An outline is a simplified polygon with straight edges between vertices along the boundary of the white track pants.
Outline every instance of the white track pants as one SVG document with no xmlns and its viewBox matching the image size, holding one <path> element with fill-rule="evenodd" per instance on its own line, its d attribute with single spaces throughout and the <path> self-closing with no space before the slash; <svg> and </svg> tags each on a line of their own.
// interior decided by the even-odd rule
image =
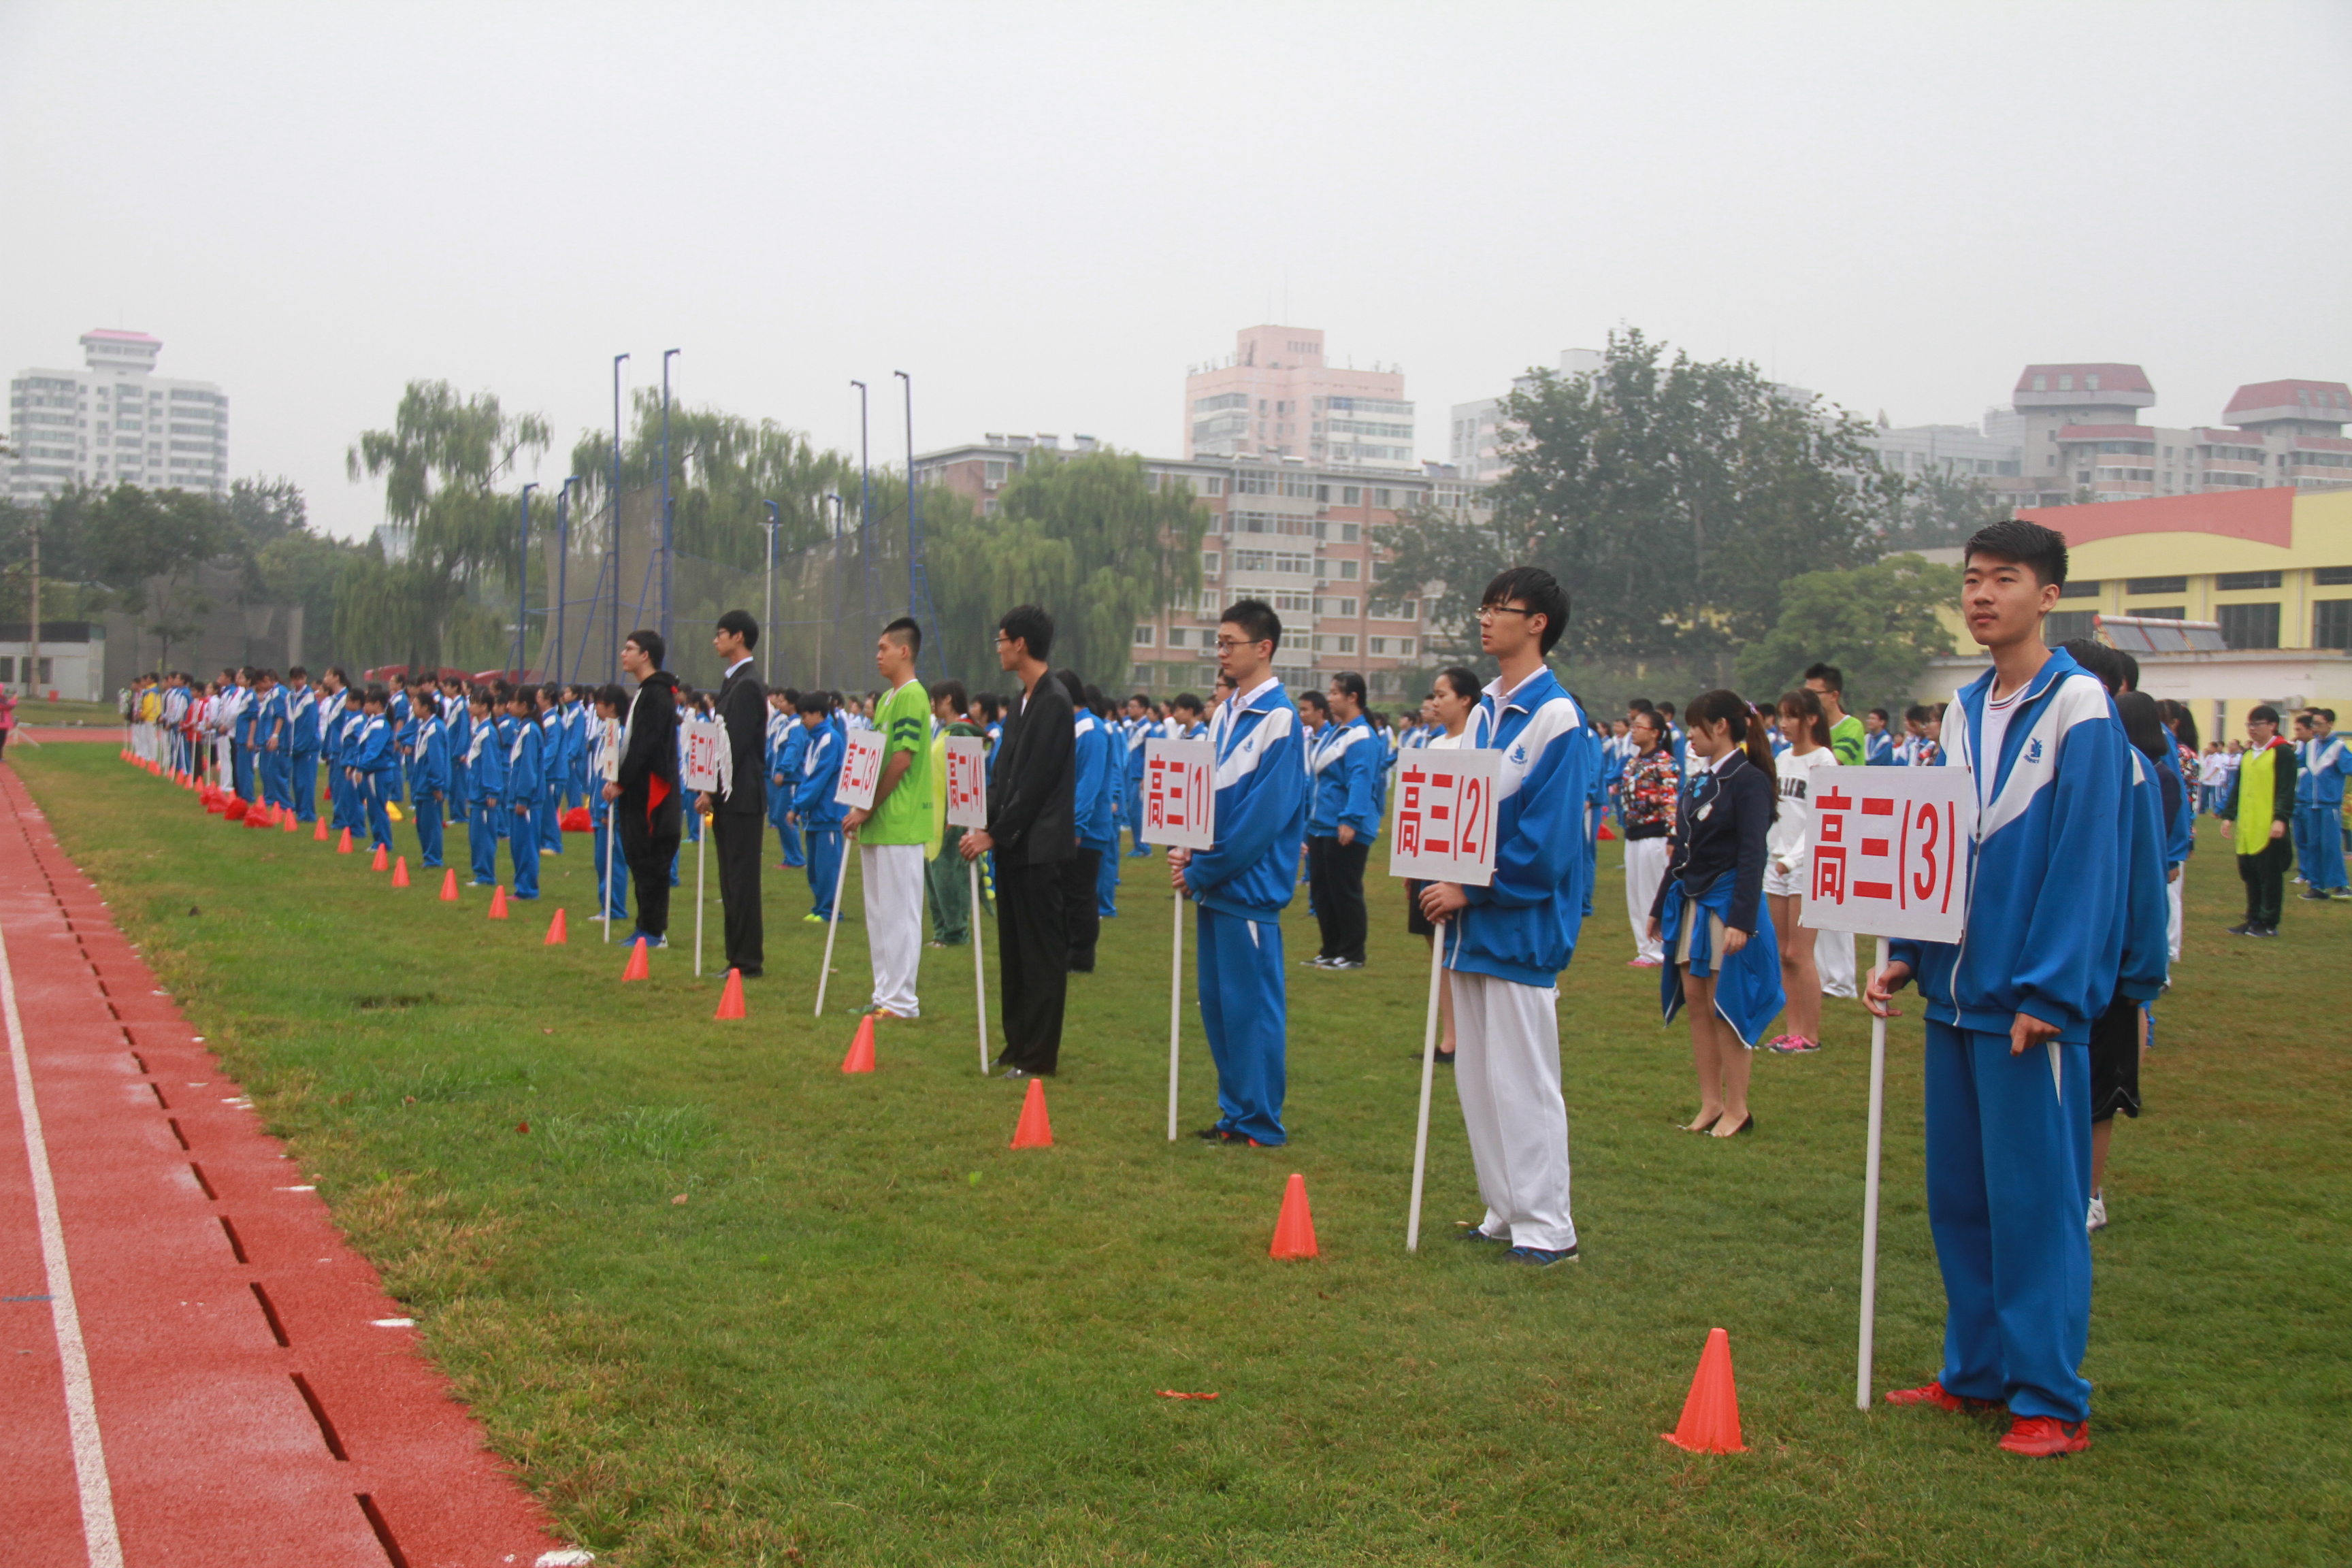
<svg viewBox="0 0 2352 1568">
<path fill-rule="evenodd" d="M 1665 837 L 1626 841 L 1624 850 L 1628 913 L 1636 946 L 1636 956 L 1663 962 L 1662 942 L 1647 934 L 1652 908 L 1670 860 L 1671 842 Z"/>
<path fill-rule="evenodd" d="M 1821 989 L 1824 995 L 1850 999 L 1856 997 L 1856 948 L 1853 933 L 1823 930 L 1817 932 L 1815 954 Z"/>
<path fill-rule="evenodd" d="M 874 980 L 872 1004 L 906 1017 L 919 1016 L 917 980 L 922 949 L 925 906 L 924 848 L 919 845 L 858 846 L 865 914 Z"/>
<path fill-rule="evenodd" d="M 2168 886 L 2168 950 L 2170 962 L 2178 963 L 2181 957 L 2184 925 L 2183 889 L 2185 870 L 2183 876 L 2169 882 Z"/>
<path fill-rule="evenodd" d="M 1481 1227 L 1493 1236 L 1507 1232 L 1515 1245 L 1562 1251 L 1577 1245 L 1571 1216 L 1569 1131 L 1562 1094 L 1556 989 L 1532 987 L 1482 974 L 1455 971 L 1450 973 L 1457 1045 L 1454 1077 L 1482 1197 L 1488 1207 Z"/>
</svg>

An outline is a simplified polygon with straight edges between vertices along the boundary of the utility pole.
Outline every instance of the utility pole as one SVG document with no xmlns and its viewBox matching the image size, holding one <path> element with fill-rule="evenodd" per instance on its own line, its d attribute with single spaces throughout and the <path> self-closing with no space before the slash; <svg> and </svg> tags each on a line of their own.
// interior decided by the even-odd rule
<svg viewBox="0 0 2352 1568">
<path fill-rule="evenodd" d="M 530 493 L 540 486 L 534 481 L 523 485 L 520 499 L 520 517 L 518 563 L 518 620 L 515 650 L 516 680 L 519 684 L 523 681 L 527 669 L 527 597 Z"/>
<path fill-rule="evenodd" d="M 864 636 L 873 637 L 879 628 L 875 625 L 877 582 L 873 552 L 866 384 L 861 381 L 851 381 L 860 393 L 861 447 L 861 517 L 858 537 L 863 573 Z"/>
<path fill-rule="evenodd" d="M 911 375 L 902 371 L 892 373 L 905 383 L 906 423 L 908 498 L 908 613 L 924 629 L 925 643 L 933 648 L 934 674 L 939 673 L 939 662 L 944 655 L 939 652 L 919 517 L 918 489 L 911 417 Z"/>
<path fill-rule="evenodd" d="M 664 353 L 662 359 L 663 422 L 662 525 L 662 562 L 660 622 L 659 629 L 666 645 L 675 644 L 672 617 L 672 583 L 674 506 L 671 492 L 670 453 L 670 401 L 668 361 L 683 352 L 676 348 Z"/>
<path fill-rule="evenodd" d="M 761 637 L 766 648 L 762 662 L 762 685 L 768 686 L 772 684 L 772 655 L 774 647 L 774 576 L 777 529 L 780 523 L 779 503 L 772 499 L 762 502 L 768 513 L 764 604 Z"/>
<path fill-rule="evenodd" d="M 565 596 L 568 587 L 569 521 L 568 516 L 569 495 L 581 478 L 575 475 L 566 477 L 559 495 L 557 520 L 559 552 L 555 596 L 554 654 L 550 672 L 551 677 L 560 679 L 562 671 L 565 637 Z"/>
<path fill-rule="evenodd" d="M 611 565 L 614 599 L 611 613 L 612 632 L 610 679 L 616 683 L 622 677 L 618 661 L 622 640 L 620 620 L 622 511 L 622 435 L 620 367 L 631 355 L 623 353 L 614 358 L 614 413 L 613 474 L 610 500 L 612 524 L 607 555 Z"/>
<path fill-rule="evenodd" d="M 40 601 L 40 513 L 34 514 L 30 533 L 30 562 L 28 585 L 28 662 L 24 682 L 28 695 L 38 700 L 41 629 Z"/>
</svg>

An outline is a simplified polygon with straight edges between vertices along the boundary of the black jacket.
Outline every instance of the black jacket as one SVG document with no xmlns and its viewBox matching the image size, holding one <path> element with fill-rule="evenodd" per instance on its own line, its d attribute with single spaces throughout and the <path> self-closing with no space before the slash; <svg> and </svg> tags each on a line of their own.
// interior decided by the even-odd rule
<svg viewBox="0 0 2352 1568">
<path fill-rule="evenodd" d="M 1024 706 L 1017 699 L 1006 721 L 993 777 L 987 830 L 1000 855 L 1021 866 L 1066 861 L 1076 854 L 1074 805 L 1076 775 L 1074 706 L 1061 682 L 1049 673 L 1040 679 Z"/>
<path fill-rule="evenodd" d="M 725 679 L 715 700 L 715 710 L 725 724 L 731 758 L 730 792 L 714 801 L 716 812 L 729 816 L 759 816 L 765 813 L 766 763 L 765 759 L 766 693 L 749 662 Z"/>
<path fill-rule="evenodd" d="M 623 813 L 639 813 L 656 836 L 677 833 L 682 826 L 682 806 L 677 756 L 677 679 L 667 671 L 656 670 L 642 682 L 625 714 L 626 738 L 617 781 L 621 793 L 616 805 Z"/>
<path fill-rule="evenodd" d="M 1679 878 L 1687 897 L 1696 899 L 1709 891 L 1717 877 L 1727 873 L 1736 876 L 1727 927 L 1754 934 L 1759 922 L 1758 913 L 1768 852 L 1768 834 L 1777 805 L 1777 778 L 1759 770 L 1741 751 L 1719 762 L 1712 773 L 1691 773 L 1679 800 L 1669 868 L 1653 904 L 1652 916 L 1662 916 L 1666 884 Z"/>
</svg>

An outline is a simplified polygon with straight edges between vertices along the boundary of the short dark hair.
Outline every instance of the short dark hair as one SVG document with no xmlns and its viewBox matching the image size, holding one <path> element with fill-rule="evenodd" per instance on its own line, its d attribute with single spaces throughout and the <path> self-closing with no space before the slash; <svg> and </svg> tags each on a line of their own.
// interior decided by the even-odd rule
<svg viewBox="0 0 2352 1568">
<path fill-rule="evenodd" d="M 1843 672 L 1838 667 L 1823 662 L 1816 662 L 1806 668 L 1802 678 L 1804 681 L 1821 680 L 1829 691 L 1843 695 Z"/>
<path fill-rule="evenodd" d="M 1006 640 L 1024 643 L 1028 657 L 1043 661 L 1049 658 L 1055 637 L 1055 626 L 1052 616 L 1044 607 L 1034 604 L 1024 604 L 1008 610 L 1000 620 L 998 630 Z"/>
<path fill-rule="evenodd" d="M 955 712 L 962 714 L 968 703 L 966 689 L 960 680 L 950 678 L 929 688 L 928 694 L 934 705 L 943 700 L 950 702 Z"/>
<path fill-rule="evenodd" d="M 1336 686 L 1361 709 L 1368 701 L 1368 688 L 1365 679 L 1360 673 L 1351 670 L 1336 673 L 1330 679 L 1331 684 Z"/>
<path fill-rule="evenodd" d="M 2064 584 L 2068 568 L 2067 546 L 2063 535 L 2042 525 L 2014 517 L 1987 524 L 1972 534 L 1962 547 L 1962 564 L 1979 553 L 2011 562 L 2032 571 L 2038 584 Z"/>
<path fill-rule="evenodd" d="M 1656 703 L 1653 710 L 1671 721 L 1676 712 L 1675 705 L 1670 701 Z"/>
<path fill-rule="evenodd" d="M 2059 647 L 2073 658 L 2076 663 L 2097 678 L 2112 696 L 2123 689 L 2125 673 L 2121 657 L 2116 650 L 2090 637 L 2075 637 L 2062 643 Z"/>
<path fill-rule="evenodd" d="M 788 686 L 774 694 L 781 696 L 788 706 L 796 705 L 800 694 L 798 689 Z"/>
<path fill-rule="evenodd" d="M 626 693 L 618 683 L 605 683 L 594 687 L 593 700 L 614 709 L 616 712 L 625 709 L 628 700 Z"/>
<path fill-rule="evenodd" d="M 362 706 L 373 704 L 380 706 L 387 706 L 390 699 L 387 688 L 382 682 L 369 684 L 362 697 Z M 2274 711 L 2272 718 L 2275 719 Z"/>
<path fill-rule="evenodd" d="M 1086 710 L 1088 706 L 1086 685 L 1082 678 L 1073 669 L 1065 668 L 1053 672 L 1055 679 L 1069 696 L 1074 710 Z"/>
<path fill-rule="evenodd" d="M 1539 639 L 1540 652 L 1548 657 L 1566 631 L 1570 604 L 1566 591 L 1550 573 L 1539 567 L 1526 565 L 1508 568 L 1490 580 L 1481 599 L 1481 606 L 1501 606 L 1517 600 L 1532 615 L 1540 614 L 1546 617 L 1546 626 Z"/>
<path fill-rule="evenodd" d="M 2332 726 L 2336 721 L 2336 714 L 2334 710 L 2327 708 L 2315 708 L 2310 710 L 2321 717 Z"/>
<path fill-rule="evenodd" d="M 1321 712 L 1328 714 L 1329 710 L 1329 704 L 1324 693 L 1307 686 L 1296 693 L 1296 700 L 1302 705 L 1309 706 Z"/>
<path fill-rule="evenodd" d="M 825 715 L 831 710 L 826 692 L 812 691 L 799 694 L 794 705 L 797 713 L 805 714 Z"/>
<path fill-rule="evenodd" d="M 1456 666 L 1448 668 L 1440 672 L 1437 679 L 1451 687 L 1457 697 L 1475 702 L 1481 697 L 1483 689 L 1475 672 L 1467 667 Z M 1641 708 L 1648 711 L 1648 705 L 1645 701 Z"/>
<path fill-rule="evenodd" d="M 2258 704 L 2248 712 L 2248 721 L 2266 721 L 2275 725 L 2279 720 L 2278 710 L 2270 704 Z"/>
<path fill-rule="evenodd" d="M 1891 716 L 1886 709 L 1874 707 L 1867 710 L 1867 716 L 1874 716 L 1880 720 L 1883 724 L 1891 722 Z"/>
<path fill-rule="evenodd" d="M 715 629 L 733 633 L 741 638 L 747 649 L 756 648 L 761 635 L 758 621 L 747 610 L 732 609 L 722 614 L 718 617 Z"/>
<path fill-rule="evenodd" d="M 625 640 L 635 643 L 649 658 L 656 670 L 665 667 L 667 650 L 666 640 L 657 631 L 641 628 L 631 632 Z"/>
<path fill-rule="evenodd" d="M 1203 711 L 1204 704 L 1198 695 L 1188 691 L 1177 694 L 1168 705 L 1172 712 L 1187 710 L 1196 713 Z"/>
<path fill-rule="evenodd" d="M 907 647 L 911 654 L 919 656 L 923 636 L 919 625 L 911 616 L 901 616 L 888 623 L 883 629 L 882 635 Z"/>
<path fill-rule="evenodd" d="M 298 664 L 290 666 L 288 673 L 289 679 L 308 679 L 309 672 L 306 667 Z M 179 672 L 173 672 L 175 676 Z"/>
<path fill-rule="evenodd" d="M 1234 625 L 1251 643 L 1270 642 L 1276 649 L 1281 646 L 1282 627 L 1279 616 L 1271 605 L 1259 599 L 1241 599 L 1229 605 L 1220 616 L 1220 625 Z"/>
</svg>

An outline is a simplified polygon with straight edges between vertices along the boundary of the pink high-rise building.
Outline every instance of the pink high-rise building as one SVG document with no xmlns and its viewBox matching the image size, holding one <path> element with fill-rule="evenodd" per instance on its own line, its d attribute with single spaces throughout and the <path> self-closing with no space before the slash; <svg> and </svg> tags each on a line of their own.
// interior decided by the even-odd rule
<svg viewBox="0 0 2352 1568">
<path fill-rule="evenodd" d="M 1297 458 L 1316 466 L 1405 469 L 1414 468 L 1413 405 L 1404 397 L 1404 378 L 1399 371 L 1334 369 L 1326 363 L 1321 330 L 1267 324 L 1241 330 L 1230 363 L 1194 369 L 1186 378 L 1185 458 L 1254 456 Z"/>
</svg>

